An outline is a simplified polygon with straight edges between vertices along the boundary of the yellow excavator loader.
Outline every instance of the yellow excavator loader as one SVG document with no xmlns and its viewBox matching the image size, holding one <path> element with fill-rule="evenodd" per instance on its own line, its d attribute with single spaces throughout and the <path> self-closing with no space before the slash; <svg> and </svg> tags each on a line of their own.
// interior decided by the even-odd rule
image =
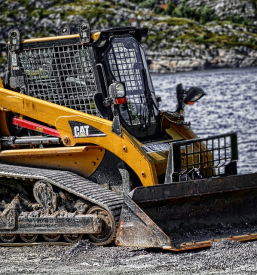
<svg viewBox="0 0 257 275">
<path fill-rule="evenodd" d="M 250 240 L 256 238 L 257 174 L 237 175 L 236 163 L 238 158 L 236 133 L 232 133 L 199 139 L 184 120 L 184 105 L 193 103 L 206 94 L 200 87 L 183 88 L 180 83 L 177 87 L 177 109 L 172 112 L 159 111 L 159 99 L 155 95 L 145 54 L 139 42 L 147 36 L 147 29 L 130 27 L 111 29 L 99 31 L 91 31 L 89 23 L 85 20 L 80 23 L 76 34 L 71 34 L 69 26 L 61 27 L 60 36 L 22 40 L 18 29 L 9 31 L 8 62 L 5 75 L 0 81 L 0 235 L 2 244 L 19 242 L 32 243 L 36 241 L 57 243 L 63 238 L 72 244 L 87 235 L 95 244 L 104 245 L 114 242 L 118 245 L 140 247 L 158 247 L 169 250 L 177 251 L 211 246 L 214 241 L 224 238 L 240 240 Z"/>
</svg>

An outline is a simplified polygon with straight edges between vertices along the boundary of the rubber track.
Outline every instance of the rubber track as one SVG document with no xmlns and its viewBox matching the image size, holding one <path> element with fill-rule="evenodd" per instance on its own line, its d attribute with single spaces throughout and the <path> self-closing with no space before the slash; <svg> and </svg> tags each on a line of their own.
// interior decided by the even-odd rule
<svg viewBox="0 0 257 275">
<path fill-rule="evenodd" d="M 117 229 L 120 215 L 117 215 L 121 210 L 123 202 L 123 196 L 116 193 L 112 191 L 102 187 L 98 184 L 84 178 L 72 172 L 59 170 L 55 170 L 36 168 L 17 166 L 16 165 L 0 164 L 0 177 L 14 178 L 17 179 L 19 178 L 29 180 L 42 180 L 46 181 L 59 188 L 62 189 L 96 205 L 100 206 L 108 211 L 113 217 L 115 221 Z"/>
</svg>

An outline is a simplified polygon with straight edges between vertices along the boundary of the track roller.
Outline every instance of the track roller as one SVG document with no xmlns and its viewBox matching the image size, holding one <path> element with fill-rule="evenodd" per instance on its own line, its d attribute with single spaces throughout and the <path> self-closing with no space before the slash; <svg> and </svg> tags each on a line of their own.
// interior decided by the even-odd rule
<svg viewBox="0 0 257 275">
<path fill-rule="evenodd" d="M 42 235 L 44 239 L 48 242 L 56 242 L 60 239 L 61 235 L 62 234 L 44 234 Z"/>
<path fill-rule="evenodd" d="M 94 214 L 103 219 L 104 223 L 103 228 L 103 233 L 95 234 L 90 234 L 88 235 L 91 240 L 95 243 L 99 245 L 105 245 L 109 243 L 115 238 L 116 232 L 116 228 L 115 221 L 113 217 L 107 210 L 102 208 L 98 206 L 94 206 L 88 210 L 87 214 Z"/>
<path fill-rule="evenodd" d="M 17 236 L 17 234 L 2 234 L 1 233 L 0 238 L 4 243 L 12 243 L 16 240 Z"/>
<path fill-rule="evenodd" d="M 63 236 L 66 241 L 70 243 L 75 243 L 82 239 L 83 238 L 83 234 L 64 234 Z"/>
<path fill-rule="evenodd" d="M 20 238 L 26 243 L 31 243 L 35 242 L 38 237 L 38 234 L 20 234 Z"/>
</svg>

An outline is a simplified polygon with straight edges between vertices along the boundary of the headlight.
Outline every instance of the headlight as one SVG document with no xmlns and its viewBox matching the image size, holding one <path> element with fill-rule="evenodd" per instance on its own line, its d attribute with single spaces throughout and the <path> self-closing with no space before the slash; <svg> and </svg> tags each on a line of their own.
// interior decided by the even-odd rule
<svg viewBox="0 0 257 275">
<path fill-rule="evenodd" d="M 121 98 L 125 97 L 126 93 L 125 95 L 125 87 L 123 83 L 116 83 L 116 88 L 115 86 L 116 92 L 116 98 Z"/>
<path fill-rule="evenodd" d="M 192 87 L 186 92 L 186 96 L 184 100 L 183 100 L 185 104 L 190 104 L 188 105 L 192 104 L 191 105 L 193 104 L 205 95 L 205 93 L 202 88 L 198 87 Z"/>
<path fill-rule="evenodd" d="M 125 84 L 122 82 L 114 82 L 116 83 L 112 83 L 109 87 L 109 93 L 110 97 L 111 97 L 115 100 L 116 104 L 122 104 L 126 103 L 126 93 Z"/>
</svg>

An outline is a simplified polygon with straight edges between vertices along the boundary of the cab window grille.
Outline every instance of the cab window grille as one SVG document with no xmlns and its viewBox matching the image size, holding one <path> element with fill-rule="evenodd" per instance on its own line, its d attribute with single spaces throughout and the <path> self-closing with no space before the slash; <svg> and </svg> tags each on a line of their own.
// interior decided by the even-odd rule
<svg viewBox="0 0 257 275">
<path fill-rule="evenodd" d="M 99 90 L 99 85 L 97 85 L 97 76 L 93 66 L 92 56 L 90 52 L 90 48 L 83 45 L 70 45 L 68 46 L 59 46 L 46 48 L 32 49 L 25 50 L 19 53 L 18 56 L 23 72 L 26 89 L 26 93 L 34 97 L 54 103 L 90 114 L 100 116 L 94 101 L 94 96 Z"/>
<path fill-rule="evenodd" d="M 120 112 L 127 125 L 132 126 L 136 126 L 148 124 L 153 123 L 154 125 L 155 121 L 154 114 L 150 111 L 147 105 L 146 99 L 144 82 L 142 70 L 144 69 L 144 66 L 139 45 L 132 37 L 121 38 L 117 38 L 113 39 L 113 43 L 107 54 L 108 61 L 111 72 L 115 80 L 120 82 L 124 82 L 126 87 L 126 92 L 127 106 L 120 106 Z"/>
<path fill-rule="evenodd" d="M 137 93 L 142 94 L 143 92 L 143 83 L 140 72 L 143 68 L 141 62 L 137 60 L 139 59 L 136 54 L 136 50 L 134 48 L 130 49 L 125 47 L 124 43 L 113 43 L 113 49 L 109 55 L 110 65 L 112 72 L 116 79 L 121 79 L 119 80 L 125 82 L 127 91 L 133 93 L 133 94 Z"/>
</svg>

